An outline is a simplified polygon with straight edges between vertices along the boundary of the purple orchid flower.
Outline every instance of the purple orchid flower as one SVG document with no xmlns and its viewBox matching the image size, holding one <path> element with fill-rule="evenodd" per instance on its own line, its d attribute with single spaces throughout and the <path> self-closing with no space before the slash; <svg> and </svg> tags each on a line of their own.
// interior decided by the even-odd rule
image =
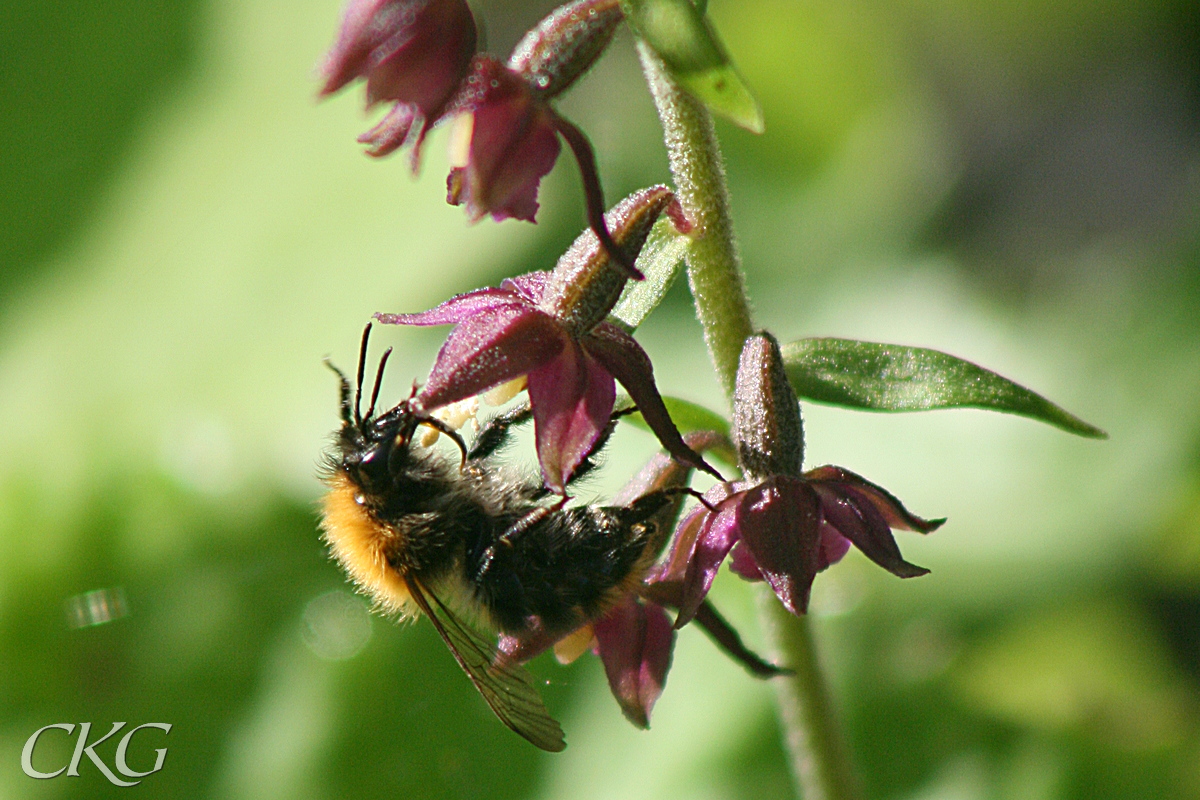
<svg viewBox="0 0 1200 800">
<path fill-rule="evenodd" d="M 381 323 L 417 325 L 456 324 L 442 347 L 427 382 L 414 400 L 428 410 L 464 399 L 521 376 L 527 376 L 529 399 L 533 410 L 537 451 L 546 486 L 564 496 L 566 483 L 610 421 L 615 401 L 615 382 L 620 381 L 663 446 L 678 460 L 721 477 L 685 444 L 668 413 L 655 384 L 650 359 L 629 333 L 604 319 L 619 298 L 628 276 L 609 257 L 591 229 L 578 238 L 552 272 L 535 272 L 502 281 L 499 288 L 485 288 L 454 297 L 430 311 L 414 314 L 376 314 Z M 672 191 L 661 186 L 635 192 L 610 211 L 606 220 L 619 246 L 635 258 L 656 219 L 665 211 L 678 221 L 683 219 Z"/>
<path fill-rule="evenodd" d="M 322 71 L 325 81 L 320 96 L 331 95 L 359 77 L 367 81 L 367 106 L 390 100 L 397 104 L 376 128 L 359 138 L 372 144 L 371 155 L 385 155 L 412 139 L 414 171 L 418 162 L 420 145 L 429 128 L 441 118 L 469 70 L 476 47 L 477 29 L 470 9 L 464 0 L 352 0 L 345 11 L 337 42 L 327 56 Z"/>
<path fill-rule="evenodd" d="M 766 580 L 785 607 L 794 614 L 805 613 L 815 575 L 843 557 L 852 543 L 872 561 L 901 578 L 916 577 L 929 571 L 904 560 L 892 535 L 891 528 L 928 533 L 941 525 L 945 520 L 925 520 L 912 514 L 888 491 L 841 467 L 827 466 L 800 473 L 803 439 L 798 400 L 786 379 L 777 342 L 767 333 L 751 336 L 743 349 L 735 396 L 735 432 L 746 481 L 716 486 L 705 496 L 713 509 L 699 506 L 680 524 L 670 556 L 652 580 L 682 583 L 680 611 L 674 626 L 681 627 L 693 618 L 709 590 L 720 565 L 732 551 L 731 569 L 746 579 Z"/>
<path fill-rule="evenodd" d="M 486 55 L 474 58 L 470 74 L 454 105 L 457 146 L 452 148 L 452 167 L 447 180 L 447 201 L 453 205 L 464 205 L 469 221 L 474 222 L 489 214 L 498 222 L 509 217 L 533 222 L 538 208 L 537 194 L 541 179 L 551 170 L 561 149 L 557 134 L 560 122 L 556 114 L 520 74 Z"/>
<path fill-rule="evenodd" d="M 618 0 L 577 0 L 557 8 L 521 40 L 505 65 L 486 55 L 474 60 L 471 73 L 455 102 L 455 112 L 463 114 L 462 136 L 469 136 L 469 144 L 454 156 L 456 163 L 448 178 L 448 201 L 455 205 L 463 204 L 472 222 L 490 213 L 496 220 L 512 217 L 533 222 L 538 205 L 536 199 L 540 179 L 551 170 L 560 150 L 558 135 L 563 135 L 579 163 L 588 200 L 589 223 L 612 252 L 602 221 L 603 201 L 592 148 L 583 133 L 553 110 L 550 103 L 586 72 L 609 44 L 623 16 Z"/>
<path fill-rule="evenodd" d="M 601 658 L 611 690 L 627 719 L 637 727 L 648 728 L 651 709 L 663 691 L 670 666 L 675 638 L 675 633 L 666 610 L 658 604 L 631 596 L 593 624 L 595 639 L 593 651 Z"/>
</svg>

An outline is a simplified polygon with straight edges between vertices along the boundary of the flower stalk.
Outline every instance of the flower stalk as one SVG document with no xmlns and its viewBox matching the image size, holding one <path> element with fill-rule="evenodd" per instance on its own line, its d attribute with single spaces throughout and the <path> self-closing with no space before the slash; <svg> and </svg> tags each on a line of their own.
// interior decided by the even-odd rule
<svg viewBox="0 0 1200 800">
<path fill-rule="evenodd" d="M 690 285 L 709 352 L 727 398 L 732 400 L 743 342 L 752 332 L 751 314 L 733 229 L 724 165 L 711 114 L 700 102 L 684 92 L 672 81 L 660 59 L 646 44 L 639 42 L 638 49 L 645 75 L 661 121 L 676 193 L 685 215 L 693 227 L 685 257 Z"/>
<path fill-rule="evenodd" d="M 753 332 L 752 318 L 734 233 L 723 161 L 711 116 L 704 105 L 674 85 L 659 57 L 643 42 L 637 44 L 643 69 L 663 127 L 676 194 L 694 231 L 685 256 L 689 281 L 709 353 L 728 401 L 732 404 L 743 343 Z M 760 621 L 776 662 L 794 669 L 794 675 L 775 677 L 781 719 L 794 778 L 804 800 L 853 800 L 858 794 L 847 749 L 842 739 L 830 692 L 822 674 L 808 617 L 791 615 L 766 588 L 761 590 Z"/>
</svg>

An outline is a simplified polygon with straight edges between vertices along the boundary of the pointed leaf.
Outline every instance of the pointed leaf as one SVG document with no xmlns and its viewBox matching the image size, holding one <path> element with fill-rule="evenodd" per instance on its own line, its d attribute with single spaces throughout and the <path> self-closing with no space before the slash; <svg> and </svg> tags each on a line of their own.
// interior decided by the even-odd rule
<svg viewBox="0 0 1200 800">
<path fill-rule="evenodd" d="M 662 60 L 674 81 L 682 88 L 703 102 L 714 112 L 724 116 L 740 126 L 757 133 L 763 132 L 763 121 L 760 107 L 732 63 L 711 24 L 700 9 L 689 0 L 622 0 L 622 8 L 634 32 L 649 45 Z"/>
<path fill-rule="evenodd" d="M 645 280 L 628 282 L 624 292 L 611 313 L 616 322 L 629 332 L 633 332 L 663 300 L 679 274 L 683 265 L 684 256 L 689 240 L 687 236 L 679 233 L 671 220 L 663 217 L 654 225 L 635 263 L 645 276 Z"/>
<path fill-rule="evenodd" d="M 909 411 L 969 407 L 1012 413 L 1037 419 L 1078 435 L 1094 438 L 1108 438 L 1106 433 L 1076 417 L 1038 394 L 975 364 L 948 354 L 929 349 L 831 338 L 803 339 L 783 346 L 782 350 L 789 379 L 800 396 L 814 401 L 867 410 L 888 411 Z"/>
</svg>

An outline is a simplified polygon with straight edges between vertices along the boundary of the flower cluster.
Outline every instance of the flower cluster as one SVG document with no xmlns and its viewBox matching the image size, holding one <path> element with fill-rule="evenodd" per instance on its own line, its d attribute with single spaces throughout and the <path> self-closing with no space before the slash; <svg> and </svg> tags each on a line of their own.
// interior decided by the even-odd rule
<svg viewBox="0 0 1200 800">
<path fill-rule="evenodd" d="M 782 671 L 745 649 L 737 635 L 707 602 L 706 595 L 722 562 L 729 556 L 731 571 L 750 581 L 766 581 L 783 605 L 794 614 L 805 613 L 815 575 L 841 559 L 853 545 L 875 563 L 902 579 L 929 572 L 904 560 L 892 535 L 892 528 L 930 533 L 945 521 L 917 518 L 886 490 L 841 467 L 823 466 L 802 473 L 803 435 L 798 400 L 785 375 L 777 341 L 768 333 L 748 337 L 740 361 L 734 411 L 734 443 L 745 479 L 716 485 L 674 530 L 670 554 L 636 591 L 599 619 L 556 644 L 560 659 L 577 654 L 581 638 L 602 658 L 612 691 L 626 716 L 636 725 L 647 727 L 651 708 L 665 685 L 674 639 L 670 632 L 694 621 L 702 626 L 720 647 L 754 674 L 767 678 Z M 626 502 L 649 490 L 686 483 L 690 468 L 659 456 L 614 500 Z M 508 653 L 529 658 L 554 642 L 509 640 Z M 722 446 L 724 437 L 712 432 L 688 434 L 688 444 L 701 451 Z M 663 606 L 678 609 L 672 625 Z M 663 513 L 672 520 L 679 510 L 677 505 Z"/>
<path fill-rule="evenodd" d="M 888 491 L 838 466 L 802 470 L 804 437 L 797 396 L 788 381 L 777 341 L 767 332 L 747 337 L 742 350 L 733 405 L 733 437 L 703 430 L 681 435 L 656 384 L 650 358 L 629 332 L 608 318 L 630 279 L 642 278 L 635 264 L 656 221 L 668 217 L 680 237 L 694 234 L 672 189 L 656 186 L 633 193 L 606 214 L 594 155 L 585 135 L 551 106 L 603 53 L 623 17 L 619 0 L 574 0 L 552 13 L 523 38 L 506 62 L 477 50 L 477 25 L 466 0 L 350 0 L 338 39 L 323 67 L 323 96 L 365 79 L 367 104 L 392 103 L 379 125 L 359 138 L 378 157 L 408 146 L 415 171 L 427 132 L 442 120 L 452 120 L 448 200 L 475 221 L 487 216 L 534 221 L 540 179 L 551 170 L 565 140 L 582 170 L 589 225 L 551 270 L 531 272 L 456 296 L 423 313 L 375 314 L 382 323 L 423 326 L 453 325 L 426 381 L 400 408 L 408 419 L 454 437 L 466 464 L 470 453 L 462 439 L 434 415 L 500 385 L 515 383 L 527 391 L 543 485 L 520 490 L 538 505 L 549 491 L 557 505 L 539 505 L 490 544 L 479 575 L 490 567 L 492 553 L 566 507 L 568 486 L 602 444 L 613 423 L 618 382 L 665 449 L 610 504 L 622 512 L 656 503 L 616 535 L 645 535 L 649 543 L 637 562 L 604 587 L 603 600 L 563 622 L 535 612 L 502 630 L 493 663 L 458 659 L 502 719 L 517 731 L 493 676 L 550 648 L 565 662 L 591 649 L 601 658 L 613 693 L 628 719 L 644 728 L 668 676 L 676 630 L 693 621 L 753 674 L 766 677 L 783 671 L 752 654 L 706 598 L 721 563 L 745 579 L 765 581 L 790 613 L 805 614 L 814 577 L 856 547 L 870 560 L 902 579 L 928 572 L 903 559 L 891 530 L 932 531 L 943 522 L 915 517 Z M 365 421 L 349 403 L 349 385 L 343 377 L 343 420 L 364 438 L 379 431 L 373 413 L 378 377 Z M 740 465 L 741 479 L 729 483 L 700 455 L 714 450 Z M 529 740 L 561 749 L 561 731 L 533 715 Z M 719 480 L 703 497 L 688 485 L 697 468 Z M 365 529 L 358 499 L 344 503 L 352 534 Z M 702 498 L 676 525 L 686 494 Z M 433 618 L 433 607 L 417 583 L 416 601 Z M 474 641 L 439 628 L 448 644 Z M 371 570 L 393 560 L 370 557 Z"/>
</svg>

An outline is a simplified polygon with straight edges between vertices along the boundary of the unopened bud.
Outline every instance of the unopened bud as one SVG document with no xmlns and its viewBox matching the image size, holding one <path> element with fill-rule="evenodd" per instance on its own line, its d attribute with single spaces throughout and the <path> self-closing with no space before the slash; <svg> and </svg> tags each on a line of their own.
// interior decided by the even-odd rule
<svg viewBox="0 0 1200 800">
<path fill-rule="evenodd" d="M 557 96 L 588 70 L 611 41 L 617 26 L 623 18 L 618 0 L 578 0 L 559 7 L 523 38 L 511 55 L 508 66 L 523 75 L 533 88 L 549 97 Z"/>
<path fill-rule="evenodd" d="M 593 231 L 589 228 L 581 234 L 559 260 L 547 283 L 540 305 L 543 310 L 554 316 L 570 329 L 579 333 L 586 332 L 604 319 L 616 304 L 629 277 L 628 271 L 612 260 Z M 605 215 L 605 221 L 614 241 L 631 261 L 635 260 L 659 216 L 678 202 L 671 190 L 664 186 L 655 186 L 635 192 L 620 202 Z"/>
<path fill-rule="evenodd" d="M 772 475 L 800 476 L 804 447 L 803 430 L 798 399 L 787 378 L 777 339 L 767 332 L 760 332 L 747 338 L 741 354 L 735 391 L 733 415 L 735 441 L 741 466 L 749 479 L 762 480 Z"/>
</svg>

